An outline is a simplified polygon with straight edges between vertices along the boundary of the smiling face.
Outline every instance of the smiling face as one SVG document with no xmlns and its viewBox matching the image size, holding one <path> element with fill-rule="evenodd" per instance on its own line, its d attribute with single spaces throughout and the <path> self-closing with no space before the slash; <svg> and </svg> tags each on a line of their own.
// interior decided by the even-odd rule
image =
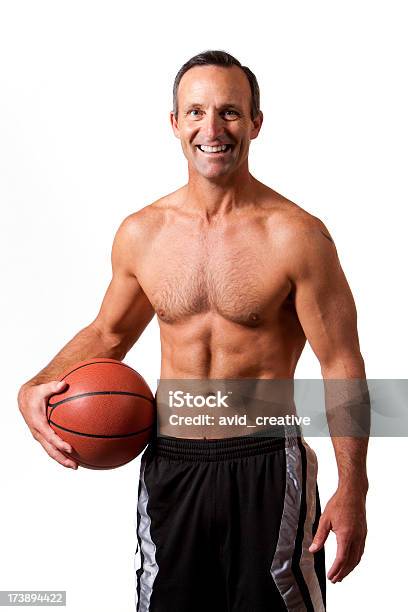
<svg viewBox="0 0 408 612">
<path fill-rule="evenodd" d="M 184 154 L 189 164 L 190 173 L 195 171 L 202 176 L 211 179 L 231 174 L 247 161 L 250 141 L 258 135 L 262 122 L 262 113 L 251 121 L 251 89 L 246 75 L 238 66 L 224 67 L 209 65 L 207 66 L 196 66 L 188 70 L 181 79 L 178 90 L 178 119 L 172 111 L 170 117 L 174 133 L 180 140 Z"/>
</svg>

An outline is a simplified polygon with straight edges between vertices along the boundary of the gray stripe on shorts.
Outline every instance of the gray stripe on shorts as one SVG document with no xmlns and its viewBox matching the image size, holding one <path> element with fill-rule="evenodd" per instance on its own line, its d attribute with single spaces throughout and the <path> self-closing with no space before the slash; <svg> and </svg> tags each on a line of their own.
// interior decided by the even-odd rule
<svg viewBox="0 0 408 612">
<path fill-rule="evenodd" d="M 292 559 L 294 552 L 296 536 L 298 528 L 302 489 L 302 464 L 300 450 L 296 443 L 293 439 L 287 437 L 285 445 L 286 461 L 286 481 L 284 503 L 277 546 L 270 570 L 273 579 L 285 603 L 287 610 L 294 612 L 306 612 L 306 606 L 292 570 Z"/>
<path fill-rule="evenodd" d="M 146 462 L 146 458 L 142 457 L 141 463 L 140 476 L 141 488 L 137 508 L 140 515 L 140 519 L 138 531 L 141 543 L 141 550 L 143 554 L 143 571 L 140 578 L 140 594 L 137 608 L 137 612 L 148 612 L 153 588 L 153 584 L 159 569 L 156 559 L 156 546 L 152 540 L 150 531 L 151 519 L 147 511 L 147 506 L 149 499 L 148 493 L 144 477 Z"/>
<path fill-rule="evenodd" d="M 315 451 L 302 439 L 302 443 L 306 451 L 307 459 L 306 501 L 306 517 L 304 527 L 304 536 L 302 544 L 302 553 L 300 563 L 301 570 L 306 584 L 308 588 L 313 607 L 315 612 L 324 612 L 325 608 L 322 594 L 319 582 L 315 571 L 314 562 L 314 554 L 308 550 L 312 542 L 313 538 L 312 529 L 316 512 L 316 486 L 318 467 L 317 457 Z"/>
</svg>

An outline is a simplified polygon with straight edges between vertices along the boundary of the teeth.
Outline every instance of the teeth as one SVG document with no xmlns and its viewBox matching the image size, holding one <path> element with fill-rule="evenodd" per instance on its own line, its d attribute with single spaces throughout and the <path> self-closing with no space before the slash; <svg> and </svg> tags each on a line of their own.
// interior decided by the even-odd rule
<svg viewBox="0 0 408 612">
<path fill-rule="evenodd" d="M 200 150 L 204 151 L 202 152 L 212 153 L 219 152 L 227 150 L 228 145 L 224 145 L 212 147 L 212 146 L 199 145 Z"/>
</svg>

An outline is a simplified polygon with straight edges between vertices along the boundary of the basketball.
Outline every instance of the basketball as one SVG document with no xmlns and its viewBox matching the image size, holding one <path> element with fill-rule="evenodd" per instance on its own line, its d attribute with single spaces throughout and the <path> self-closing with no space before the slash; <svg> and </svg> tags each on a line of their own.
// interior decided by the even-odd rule
<svg viewBox="0 0 408 612">
<path fill-rule="evenodd" d="M 139 455 L 147 445 L 152 434 L 155 421 L 155 402 L 151 391 L 144 378 L 133 369 L 122 362 L 113 359 L 97 358 L 75 364 L 58 378 L 67 382 L 68 386 L 63 392 L 50 396 L 47 408 L 47 421 L 57 435 L 72 446 L 72 451 L 69 455 L 81 466 L 92 469 L 112 469 L 127 463 Z"/>
</svg>

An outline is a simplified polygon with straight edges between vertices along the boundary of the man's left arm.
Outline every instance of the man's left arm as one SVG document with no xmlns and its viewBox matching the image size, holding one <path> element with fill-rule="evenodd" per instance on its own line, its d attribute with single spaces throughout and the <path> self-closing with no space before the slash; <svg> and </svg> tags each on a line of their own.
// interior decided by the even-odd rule
<svg viewBox="0 0 408 612">
<path fill-rule="evenodd" d="M 311 217 L 300 224 L 296 231 L 298 247 L 293 250 L 288 262 L 290 266 L 289 274 L 294 289 L 296 310 L 301 325 L 313 351 L 319 360 L 326 390 L 326 409 L 330 425 L 330 413 L 333 420 L 339 419 L 341 424 L 345 397 L 356 397 L 355 391 L 364 388 L 365 374 L 364 362 L 360 351 L 357 327 L 357 314 L 353 297 L 340 263 L 334 243 L 325 225 L 317 218 Z M 334 583 L 340 581 L 358 565 L 363 553 L 367 531 L 365 501 L 368 488 L 366 462 L 368 435 L 353 436 L 337 429 L 337 436 L 331 432 L 339 475 L 338 486 L 323 512 L 310 551 L 315 552 L 323 546 L 331 530 L 335 533 L 337 541 L 337 555 L 327 577 Z M 366 406 L 366 395 L 362 394 L 362 405 Z M 348 400 L 351 407 L 354 401 Z M 359 408 L 357 399 L 357 414 Z"/>
</svg>

